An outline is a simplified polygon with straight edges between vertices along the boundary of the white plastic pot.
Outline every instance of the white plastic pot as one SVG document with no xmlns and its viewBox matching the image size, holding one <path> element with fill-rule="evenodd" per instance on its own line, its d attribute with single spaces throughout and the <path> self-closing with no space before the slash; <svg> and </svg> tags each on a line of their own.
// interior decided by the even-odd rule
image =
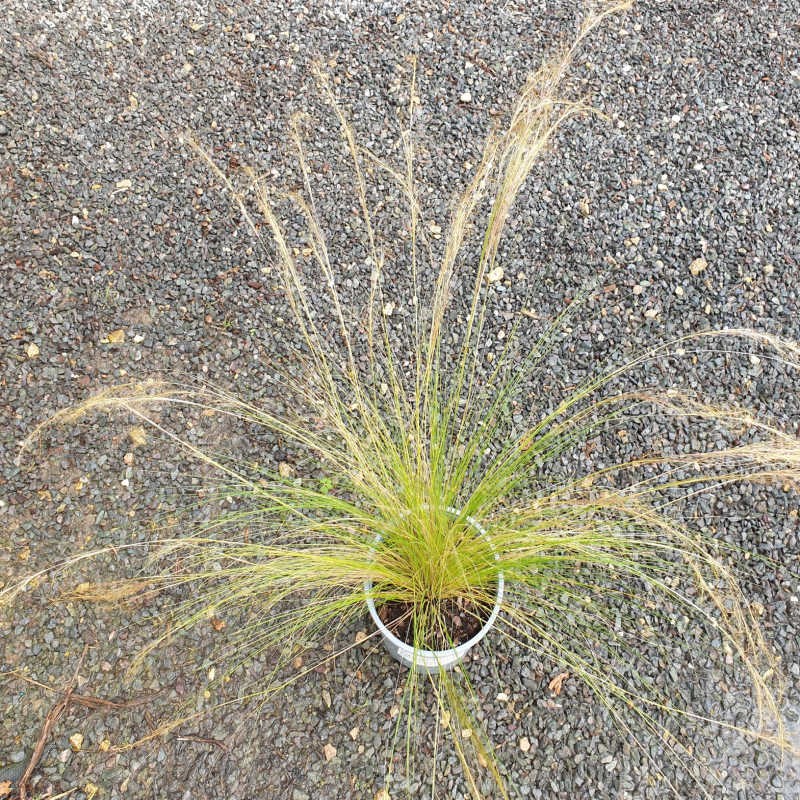
<svg viewBox="0 0 800 800">
<path fill-rule="evenodd" d="M 434 674 L 442 670 L 450 670 L 462 661 L 468 651 L 484 638 L 493 625 L 499 613 L 504 591 L 504 574 L 498 573 L 496 599 L 490 615 L 478 633 L 467 641 L 455 647 L 441 650 L 428 650 L 416 648 L 401 640 L 390 631 L 379 617 L 374 601 L 371 595 L 372 581 L 365 582 L 365 591 L 367 595 L 367 606 L 370 614 L 382 637 L 384 645 L 392 657 L 404 665 L 421 673 Z M 479 535 L 486 538 L 491 544 L 490 538 L 484 529 L 474 518 L 467 516 L 466 520 Z M 458 516 L 459 511 L 448 507 L 447 512 L 454 517 Z M 376 543 L 380 541 L 381 537 L 377 537 Z M 495 560 L 499 558 L 495 552 Z"/>
</svg>

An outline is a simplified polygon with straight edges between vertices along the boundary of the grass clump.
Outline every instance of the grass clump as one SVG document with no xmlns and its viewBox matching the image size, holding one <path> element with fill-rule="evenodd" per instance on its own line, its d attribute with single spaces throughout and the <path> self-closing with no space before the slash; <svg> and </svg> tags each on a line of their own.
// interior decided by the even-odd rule
<svg viewBox="0 0 800 800">
<path fill-rule="evenodd" d="M 256 235 L 265 225 L 301 345 L 296 355 L 303 379 L 285 377 L 278 388 L 295 401 L 296 413 L 279 413 L 218 388 L 151 381 L 113 387 L 47 421 L 70 422 L 91 411 L 123 410 L 162 433 L 223 476 L 224 492 L 239 504 L 191 533 L 157 538 L 158 549 L 132 591 L 137 594 L 191 587 L 169 628 L 149 648 L 210 617 L 249 608 L 251 621 L 230 635 L 229 672 L 253 653 L 269 654 L 274 676 L 251 693 L 266 698 L 292 681 L 283 672 L 300 651 L 308 651 L 364 617 L 368 592 L 378 607 L 401 608 L 413 646 L 421 650 L 454 645 L 453 607 L 483 621 L 495 603 L 501 574 L 507 587 L 492 637 L 561 670 L 589 689 L 617 724 L 637 742 L 654 735 L 677 762 L 692 760 L 687 745 L 673 731 L 684 722 L 728 726 L 787 747 L 781 720 L 779 667 L 731 563 L 736 554 L 706 532 L 688 527 L 673 510 L 677 498 L 746 481 L 796 487 L 800 464 L 798 439 L 745 408 L 715 404 L 687 392 L 626 389 L 638 371 L 688 348 L 723 348 L 734 340 L 754 343 L 795 368 L 800 351 L 795 344 L 749 330 L 703 331 L 655 346 L 622 365 L 590 376 L 547 409 L 520 414 L 521 402 L 577 302 L 531 343 L 513 331 L 500 357 L 488 363 L 483 347 L 502 234 L 522 185 L 559 126 L 587 107 L 560 97 L 561 84 L 578 44 L 605 18 L 628 4 L 598 3 L 588 11 L 577 37 L 529 77 L 512 111 L 507 128 L 490 134 L 471 183 L 457 201 L 438 257 L 424 237 L 411 129 L 402 133 L 404 164 L 395 169 L 361 147 L 324 74 L 318 76 L 350 153 L 372 279 L 363 310 L 347 308 L 338 291 L 339 275 L 318 214 L 301 120 L 291 126 L 304 191 L 280 194 L 252 170 L 240 190 L 197 142 L 192 145 L 233 198 Z M 757 713 L 752 725 L 738 726 L 712 717 L 673 692 L 636 657 L 642 640 L 670 645 L 667 620 L 686 620 L 698 650 L 727 652 L 749 682 Z M 245 468 L 208 452 L 160 421 L 154 410 L 167 405 L 237 418 L 294 443 L 326 477 L 325 482 L 259 467 Z M 438 724 L 450 730 L 472 795 L 482 796 L 482 773 L 488 772 L 500 796 L 514 794 L 477 719 L 480 702 L 463 664 L 455 674 L 408 675 L 406 708 L 413 714 L 429 686 Z M 565 476 L 558 461 L 611 429 L 629 428 L 654 417 L 727 431 L 740 442 L 711 450 L 651 453 L 617 461 L 611 451 L 601 468 Z M 383 291 L 387 261 L 369 203 L 369 173 L 376 168 L 396 180 L 407 203 L 407 261 L 414 293 L 407 349 L 401 351 L 393 337 Z M 305 220 L 307 249 L 314 265 L 300 265 L 278 211 L 287 203 Z M 84 599 L 125 598 L 128 588 L 118 584 L 76 589 Z M 466 272 L 472 286 L 455 330 L 452 297 Z M 476 262 L 463 264 L 475 226 L 482 232 Z M 311 297 L 323 285 L 331 314 L 326 319 Z M 421 276 L 430 267 L 436 276 L 428 294 Z M 457 331 L 455 352 L 444 344 Z"/>
</svg>

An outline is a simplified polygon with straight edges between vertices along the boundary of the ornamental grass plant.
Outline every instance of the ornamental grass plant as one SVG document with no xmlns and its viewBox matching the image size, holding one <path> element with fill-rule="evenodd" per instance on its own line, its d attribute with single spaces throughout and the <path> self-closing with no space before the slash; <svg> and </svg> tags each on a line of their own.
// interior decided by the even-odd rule
<svg viewBox="0 0 800 800">
<path fill-rule="evenodd" d="M 300 652 L 313 665 L 337 656 L 317 649 L 336 631 L 354 631 L 364 624 L 368 595 L 417 650 L 447 649 L 484 623 L 495 602 L 499 576 L 506 582 L 499 615 L 477 657 L 490 660 L 498 643 L 554 666 L 588 689 L 623 733 L 646 750 L 648 737 L 659 738 L 666 758 L 691 762 L 690 744 L 674 734 L 684 722 L 732 729 L 788 749 L 781 713 L 780 665 L 737 574 L 735 549 L 680 518 L 678 499 L 748 481 L 796 490 L 800 467 L 800 442 L 777 423 L 741 406 L 720 404 L 689 391 L 635 389 L 637 373 L 686 353 L 714 350 L 735 357 L 754 345 L 791 369 L 800 365 L 800 347 L 766 333 L 749 330 L 705 330 L 654 345 L 618 366 L 599 368 L 544 410 L 525 400 L 571 316 L 581 313 L 580 297 L 533 339 L 521 320 L 506 336 L 499 357 L 489 360 L 485 344 L 493 286 L 501 275 L 500 243 L 519 191 L 555 133 L 566 121 L 589 110 L 585 103 L 561 98 L 563 78 L 581 41 L 606 17 L 628 6 L 618 1 L 589 7 L 576 39 L 553 55 L 525 84 L 504 127 L 490 134 L 472 179 L 457 199 L 441 242 L 431 245 L 415 173 L 413 81 L 401 167 L 362 148 L 324 73 L 318 75 L 320 89 L 336 116 L 352 165 L 371 279 L 360 308 L 343 301 L 337 254 L 330 250 L 316 204 L 303 118 L 293 118 L 291 129 L 303 190 L 280 192 L 254 170 L 229 175 L 196 140 L 189 143 L 236 204 L 254 235 L 267 238 L 301 344 L 294 369 L 269 389 L 286 401 L 281 412 L 213 386 L 149 380 L 109 388 L 44 423 L 73 423 L 89 412 L 123 412 L 164 435 L 221 476 L 220 491 L 237 502 L 191 530 L 160 532 L 136 581 L 82 585 L 74 595 L 93 600 L 162 594 L 182 598 L 149 651 L 212 617 L 248 610 L 246 623 L 226 633 L 223 673 L 237 681 L 237 669 L 256 653 L 268 656 L 272 676 L 241 694 L 267 700 L 299 677 L 287 669 Z M 481 719 L 481 698 L 471 681 L 469 659 L 450 672 L 428 675 L 409 670 L 396 740 L 412 772 L 416 736 L 450 737 L 472 796 L 499 796 L 517 796 Z M 700 653 L 723 652 L 753 693 L 754 718 L 743 725 L 710 715 L 637 657 L 644 639 L 669 649 L 673 619 L 684 620 Z M 160 412 L 171 407 L 243 421 L 292 443 L 306 460 L 293 470 L 241 464 L 216 455 L 164 421 Z M 685 452 L 653 451 L 631 459 L 607 452 L 594 470 L 566 475 L 554 466 L 605 433 L 645 426 L 653 420 L 720 431 L 724 445 Z M 390 262 L 370 205 L 369 181 L 377 173 L 397 184 L 407 206 L 403 264 Z M 386 271 L 407 268 L 414 291 L 401 341 L 392 327 L 395 305 L 385 292 Z M 283 219 L 293 212 L 305 222 L 305 254 L 297 253 Z M 432 713 L 435 730 L 420 733 L 413 717 Z M 436 757 L 426 779 L 431 797 L 437 796 Z M 462 307 L 453 301 L 466 280 L 472 286 Z M 7 602 L 26 586 L 19 584 L 2 592 Z M 327 309 L 315 304 L 321 286 L 327 293 Z M 160 733 L 192 716 L 192 711 L 158 729 Z M 432 269 L 436 279 L 431 287 L 421 279 Z M 477 237 L 476 259 L 466 256 Z M 392 797 L 404 789 L 387 784 Z"/>
</svg>

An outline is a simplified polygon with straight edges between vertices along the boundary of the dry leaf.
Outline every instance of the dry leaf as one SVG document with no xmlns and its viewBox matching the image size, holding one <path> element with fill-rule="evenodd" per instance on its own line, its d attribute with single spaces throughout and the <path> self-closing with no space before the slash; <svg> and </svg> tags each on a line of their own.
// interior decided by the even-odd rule
<svg viewBox="0 0 800 800">
<path fill-rule="evenodd" d="M 562 672 L 555 676 L 548 684 L 548 688 L 553 694 L 557 696 L 561 693 L 564 681 L 570 677 L 570 672 Z"/>
<path fill-rule="evenodd" d="M 101 741 L 98 746 L 101 752 L 106 752 L 110 749 L 111 745 L 110 740 L 106 738 Z"/>
<path fill-rule="evenodd" d="M 112 331 L 106 336 L 105 341 L 111 344 L 122 344 L 125 340 L 125 331 L 122 329 L 117 329 Z"/>
<path fill-rule="evenodd" d="M 9 781 L 0 781 L 0 798 L 5 798 L 11 795 L 11 791 L 12 783 Z"/>
<path fill-rule="evenodd" d="M 86 800 L 94 800 L 99 791 L 99 787 L 91 782 L 87 782 L 84 787 L 84 791 L 86 795 Z"/>
<path fill-rule="evenodd" d="M 326 761 L 328 762 L 335 758 L 337 754 L 337 748 L 329 743 L 328 743 L 323 746 L 323 754 Z"/>
<path fill-rule="evenodd" d="M 40 349 L 35 343 L 31 342 L 26 346 L 25 351 L 26 354 L 29 359 L 33 359 L 37 357 L 40 353 Z"/>
<path fill-rule="evenodd" d="M 210 623 L 214 630 L 218 632 L 224 629 L 227 623 L 222 619 L 215 616 L 210 617 Z"/>
<path fill-rule="evenodd" d="M 691 274 L 695 276 L 698 275 L 706 269 L 708 265 L 707 261 L 704 258 L 700 257 L 691 262 L 689 267 Z"/>
<path fill-rule="evenodd" d="M 356 633 L 355 638 L 355 643 L 360 644 L 368 638 L 368 634 L 365 630 L 361 630 Z"/>
<path fill-rule="evenodd" d="M 530 740 L 526 737 L 522 737 L 519 741 L 519 748 L 523 753 L 527 753 L 531 750 L 531 745 Z"/>
<path fill-rule="evenodd" d="M 580 212 L 583 217 L 588 217 L 590 213 L 590 206 L 588 198 L 584 197 L 579 202 L 578 207 Z"/>
<path fill-rule="evenodd" d="M 133 182 L 129 179 L 123 179 L 116 182 L 116 188 L 121 190 L 125 190 L 131 188 Z"/>
<path fill-rule="evenodd" d="M 65 590 L 63 594 L 64 599 L 100 603 L 119 603 L 140 594 L 150 586 L 146 581 L 124 580 L 117 581 L 85 582 L 80 583 L 71 590 Z"/>
<path fill-rule="evenodd" d="M 134 447 L 145 445 L 147 441 L 146 431 L 142 426 L 132 427 L 128 432 L 128 435 Z"/>
<path fill-rule="evenodd" d="M 391 316 L 395 308 L 395 303 L 390 301 L 385 304 L 383 308 L 383 315 L 389 317 L 387 316 Z"/>
<path fill-rule="evenodd" d="M 349 735 L 352 740 L 355 741 L 358 737 L 360 731 L 358 727 L 354 727 L 349 731 Z"/>
<path fill-rule="evenodd" d="M 380 788 L 376 793 L 373 800 L 390 800 L 390 796 L 388 790 L 385 788 Z"/>
<path fill-rule="evenodd" d="M 278 471 L 281 477 L 286 478 L 291 477 L 294 473 L 294 469 L 289 463 L 285 462 L 280 462 L 278 466 Z"/>
<path fill-rule="evenodd" d="M 500 267 L 495 267 L 487 274 L 487 279 L 490 284 L 497 282 L 503 279 L 504 275 L 504 270 Z"/>
<path fill-rule="evenodd" d="M 431 234 L 435 237 L 439 237 L 442 231 L 442 227 L 432 222 L 429 226 L 429 230 Z"/>
<path fill-rule="evenodd" d="M 71 748 L 74 752 L 78 752 L 81 750 L 84 739 L 84 737 L 81 733 L 77 732 L 69 736 L 69 741 Z"/>
</svg>

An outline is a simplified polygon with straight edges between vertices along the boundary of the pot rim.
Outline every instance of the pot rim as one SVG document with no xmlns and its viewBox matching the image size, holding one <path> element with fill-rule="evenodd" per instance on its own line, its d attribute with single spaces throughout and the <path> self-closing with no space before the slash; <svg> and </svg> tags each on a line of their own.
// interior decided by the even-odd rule
<svg viewBox="0 0 800 800">
<path fill-rule="evenodd" d="M 505 581 L 502 571 L 497 574 L 496 599 L 489 617 L 477 633 L 467 641 L 453 647 L 437 650 L 417 648 L 396 636 L 390 631 L 379 617 L 371 592 L 373 583 L 367 579 L 364 583 L 367 606 L 373 620 L 382 636 L 398 650 L 413 653 L 414 661 L 445 660 L 460 659 L 476 644 L 484 637 L 494 624 L 499 614 L 504 593 Z M 490 537 L 481 524 L 470 515 L 466 515 L 465 519 L 478 535 L 486 539 L 492 549 L 495 561 L 499 561 L 499 556 L 492 545 Z M 453 516 L 459 516 L 459 510 L 448 506 L 445 511 Z M 375 540 L 376 544 L 382 540 L 381 534 L 377 534 Z"/>
</svg>

